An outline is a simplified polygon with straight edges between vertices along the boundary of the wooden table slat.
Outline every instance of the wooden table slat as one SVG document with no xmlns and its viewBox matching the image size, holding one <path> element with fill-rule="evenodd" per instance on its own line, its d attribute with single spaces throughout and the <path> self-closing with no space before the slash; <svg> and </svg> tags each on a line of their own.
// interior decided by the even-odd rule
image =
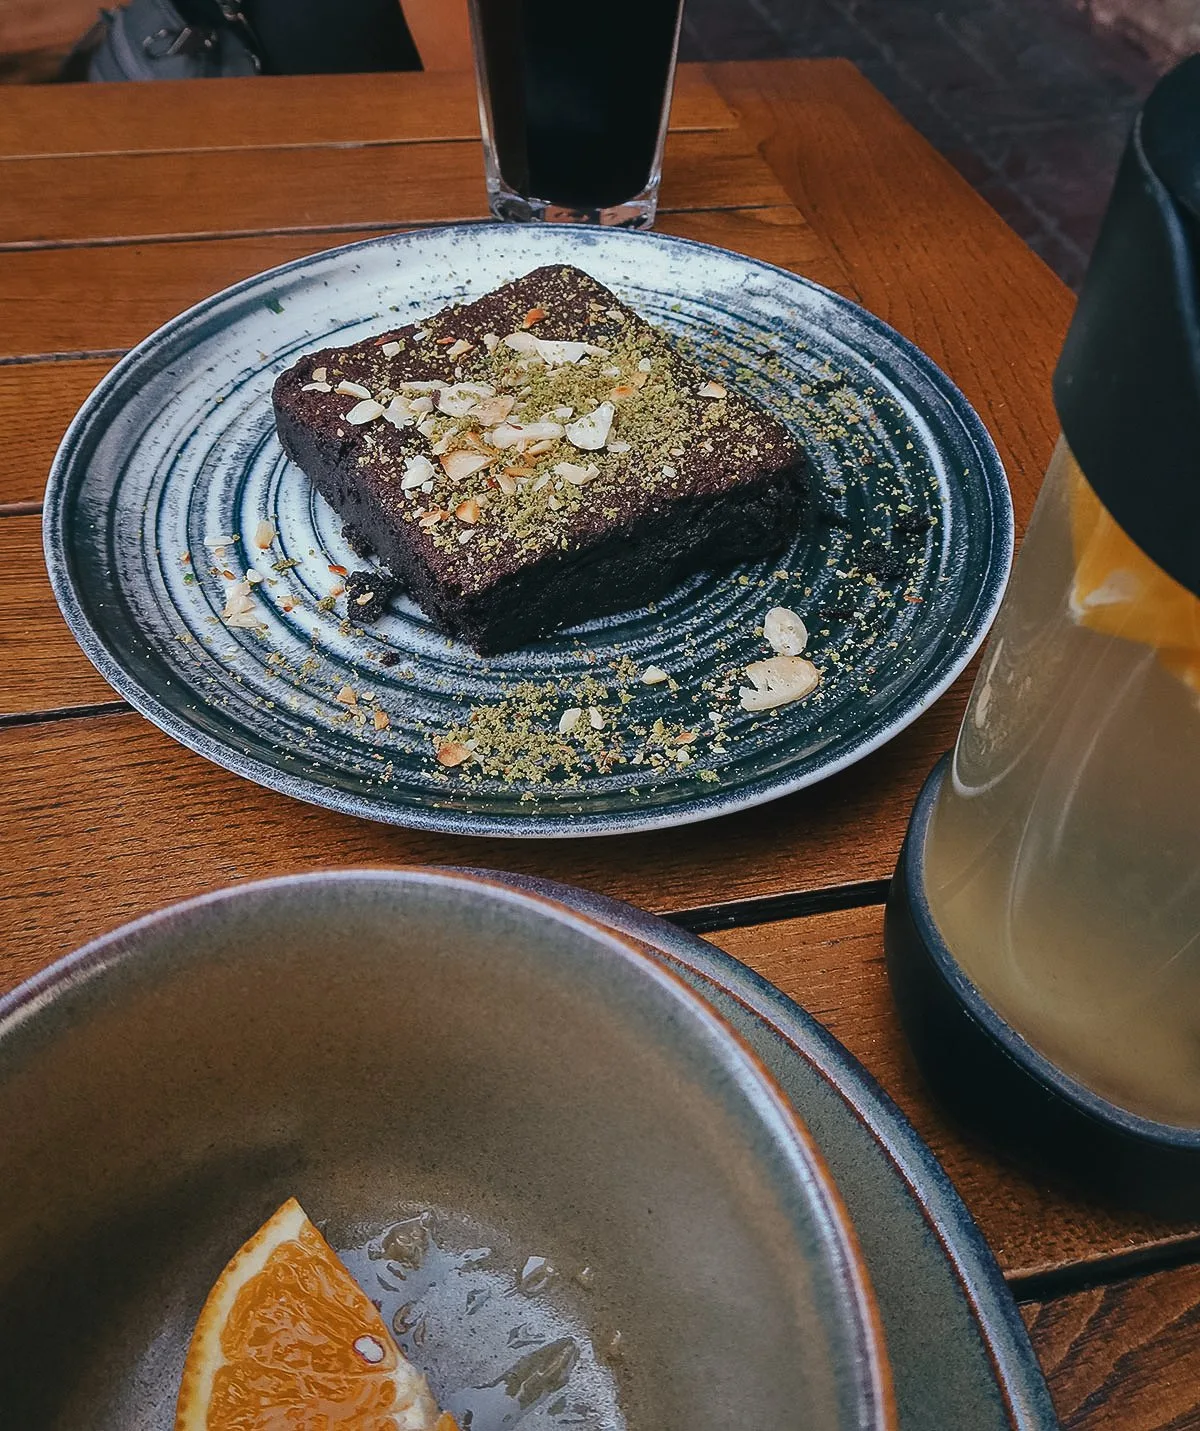
<svg viewBox="0 0 1200 1431">
<path fill-rule="evenodd" d="M 41 550 L 41 518 L 32 515 L 3 518 L 0 527 L 0 716 L 117 700 L 113 690 L 84 657 L 54 602 Z"/>
<path fill-rule="evenodd" d="M 864 305 L 918 344 L 949 372 L 988 424 L 1007 466 L 1020 527 L 1030 510 L 1058 431 L 1049 381 L 1073 306 L 1072 294 L 1000 217 L 847 61 L 836 60 L 799 66 L 787 60 L 709 66 L 709 73 L 763 153 L 793 201 L 841 260 Z"/>
<path fill-rule="evenodd" d="M 473 77 L 451 72 L 321 76 L 316 88 L 311 76 L 274 76 L 246 79 L 55 86 L 52 92 L 36 86 L 7 86 L 0 112 L 0 159 L 61 154 L 78 155 L 301 145 L 349 145 L 479 139 L 479 117 Z M 670 120 L 672 130 L 735 129 L 737 122 L 700 66 L 679 67 Z"/>
<path fill-rule="evenodd" d="M 40 502 L 52 457 L 73 415 L 85 398 L 112 365 L 112 358 L 86 361 L 0 365 L 0 504 Z M 9 316 L 0 299 L 0 328 Z M 4 283 L 5 265 L 0 262 L 0 290 Z"/>
<path fill-rule="evenodd" d="M 273 234 L 222 240 L 11 251 L 0 255 L 0 359 L 129 347 L 188 306 L 238 280 L 306 254 L 376 236 L 374 232 L 335 230 L 322 234 Z M 791 204 L 783 206 L 665 214 L 657 227 L 664 232 L 703 238 L 799 272 L 827 286 L 849 290 L 842 265 Z M 72 416 L 78 384 L 40 365 L 26 368 L 0 366 L 0 402 L 22 403 L 29 393 L 39 419 L 48 393 Z M 11 470 L 0 464 L 0 500 L 26 500 L 32 495 L 27 478 Z M 33 414 L 18 424 L 27 431 L 41 428 Z M 0 452 L 4 452 L 10 434 L 0 425 Z M 37 494 L 44 484 L 44 468 L 36 484 Z"/>
<path fill-rule="evenodd" d="M 707 937 L 769 980 L 813 1014 L 868 1067 L 905 1112 L 947 1170 L 1008 1275 L 1022 1277 L 1049 1272 L 1070 1264 L 1171 1244 L 1196 1232 L 1192 1225 L 1167 1223 L 1091 1204 L 1074 1189 L 1064 1189 L 1031 1174 L 967 1134 L 932 1103 L 904 1039 L 883 966 L 883 907 L 871 906 L 715 933 Z"/>
<path fill-rule="evenodd" d="M 5 201 L 0 210 L 0 244 L 90 243 L 137 239 L 217 236 L 264 232 L 304 232 L 339 227 L 383 228 L 473 219 L 486 215 L 482 154 L 477 141 L 436 142 L 417 145 L 328 146 L 32 158 L 0 165 Z M 767 165 L 738 129 L 675 132 L 668 136 L 660 202 L 663 212 L 787 204 L 787 196 Z"/>
<path fill-rule="evenodd" d="M 1200 1266 L 1192 1265 L 1110 1285 L 1022 1308 L 1033 1343 L 1045 1370 L 1064 1431 L 1193 1431 L 1200 1426 Z"/>
<path fill-rule="evenodd" d="M 560 841 L 469 839 L 395 828 L 323 811 L 268 791 L 211 765 L 132 713 L 0 729 L 0 763 L 23 778 L 8 783 L 9 817 L 0 831 L 0 866 L 11 873 L 0 892 L 0 948 L 14 952 L 0 961 L 0 976 L 10 984 L 98 932 L 160 905 L 237 880 L 330 866 L 413 863 L 478 865 L 561 878 L 660 911 L 890 876 L 911 801 L 925 773 L 951 739 L 961 710 L 962 692 L 942 702 L 894 742 L 846 772 L 795 796 L 710 824 L 630 836 Z M 104 861 L 90 869 L 80 859 L 104 828 Z M 70 899 L 62 899 L 62 882 L 72 870 Z M 247 838 L 229 838 L 231 821 Z"/>
</svg>

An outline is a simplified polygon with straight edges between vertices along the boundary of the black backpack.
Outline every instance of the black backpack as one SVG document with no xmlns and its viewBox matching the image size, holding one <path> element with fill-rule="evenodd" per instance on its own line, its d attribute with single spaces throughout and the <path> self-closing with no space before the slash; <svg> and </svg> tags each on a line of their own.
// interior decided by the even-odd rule
<svg viewBox="0 0 1200 1431">
<path fill-rule="evenodd" d="M 64 79 L 109 80 L 147 80 L 240 76 L 261 73 L 322 73 L 420 69 L 420 61 L 397 0 L 207 0 L 131 0 L 113 11 L 103 11 L 96 26 L 74 51 L 64 71 Z"/>
</svg>

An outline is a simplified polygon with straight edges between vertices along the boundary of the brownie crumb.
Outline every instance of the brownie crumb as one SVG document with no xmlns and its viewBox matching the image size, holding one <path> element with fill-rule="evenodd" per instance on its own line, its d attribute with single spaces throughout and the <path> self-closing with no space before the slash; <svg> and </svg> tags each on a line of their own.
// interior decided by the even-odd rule
<svg viewBox="0 0 1200 1431">
<path fill-rule="evenodd" d="M 892 525 L 893 532 L 902 537 L 914 537 L 922 535 L 929 530 L 933 523 L 932 516 L 915 512 L 909 513 L 900 513 L 895 519 Z"/>
<path fill-rule="evenodd" d="M 883 543 L 876 541 L 866 541 L 857 558 L 858 570 L 867 575 L 872 575 L 883 581 L 892 581 L 902 579 L 907 573 L 907 563 L 901 555 Z"/>
<path fill-rule="evenodd" d="M 350 572 L 345 581 L 346 591 L 347 611 L 356 621 L 368 624 L 375 622 L 384 614 L 389 599 L 396 585 L 388 573 L 378 570 L 367 570 Z"/>
<path fill-rule="evenodd" d="M 386 651 L 379 657 L 379 664 L 384 667 L 391 667 L 397 665 L 401 658 L 400 653 L 393 651 Z"/>
<path fill-rule="evenodd" d="M 857 608 L 850 606 L 826 606 L 819 608 L 818 614 L 822 619 L 836 621 L 847 621 L 853 619 L 857 612 Z"/>
</svg>

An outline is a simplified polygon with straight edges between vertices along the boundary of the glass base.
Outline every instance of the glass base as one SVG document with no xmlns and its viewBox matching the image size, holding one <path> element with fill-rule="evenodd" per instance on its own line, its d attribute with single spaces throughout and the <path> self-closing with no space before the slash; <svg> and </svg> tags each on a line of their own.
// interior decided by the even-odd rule
<svg viewBox="0 0 1200 1431">
<path fill-rule="evenodd" d="M 659 184 L 657 180 L 636 196 L 622 203 L 604 208 L 570 207 L 520 195 L 502 183 L 490 180 L 487 185 L 490 211 L 498 219 L 508 222 L 529 222 L 593 224 L 634 229 L 649 229 L 653 224 L 656 215 Z"/>
</svg>

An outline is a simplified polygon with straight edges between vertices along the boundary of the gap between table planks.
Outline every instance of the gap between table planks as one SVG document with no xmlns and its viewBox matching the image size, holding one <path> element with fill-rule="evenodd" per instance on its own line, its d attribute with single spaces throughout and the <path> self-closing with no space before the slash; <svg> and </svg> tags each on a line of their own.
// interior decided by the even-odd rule
<svg viewBox="0 0 1200 1431">
<path fill-rule="evenodd" d="M 83 248 L 48 248 L 0 252 L 0 412 L 14 424 L 19 438 L 35 429 L 48 401 L 56 403 L 63 426 L 75 410 L 71 400 L 86 394 L 78 382 L 66 390 L 67 371 L 34 367 L 27 361 L 3 361 L 128 348 L 191 304 L 239 280 L 310 253 L 377 236 L 380 231 L 332 230 L 320 235 L 262 235 L 161 244 Z M 703 240 L 787 268 L 854 297 L 842 266 L 791 204 L 663 215 L 658 231 Z M 10 500 L 12 476 L 0 468 L 0 500 Z M 7 422 L 0 430 L 0 452 L 10 436 Z"/>
<path fill-rule="evenodd" d="M 483 159 L 477 140 L 334 147 L 246 148 L 0 161 L 5 202 L 0 211 L 0 249 L 56 243 L 89 244 L 265 232 L 301 232 L 331 228 L 378 228 L 479 218 L 483 193 Z M 674 132 L 668 136 L 660 201 L 661 212 L 788 203 L 775 175 L 739 129 Z"/>
<path fill-rule="evenodd" d="M 357 148 L 365 144 L 416 143 L 444 140 L 479 140 L 479 116 L 474 81 L 470 74 L 440 72 L 354 75 L 285 76 L 128 84 L 11 87 L 0 107 L 0 159 L 321 145 Z M 669 123 L 670 131 L 735 129 L 736 120 L 701 66 L 685 64 L 678 68 Z"/>
</svg>

